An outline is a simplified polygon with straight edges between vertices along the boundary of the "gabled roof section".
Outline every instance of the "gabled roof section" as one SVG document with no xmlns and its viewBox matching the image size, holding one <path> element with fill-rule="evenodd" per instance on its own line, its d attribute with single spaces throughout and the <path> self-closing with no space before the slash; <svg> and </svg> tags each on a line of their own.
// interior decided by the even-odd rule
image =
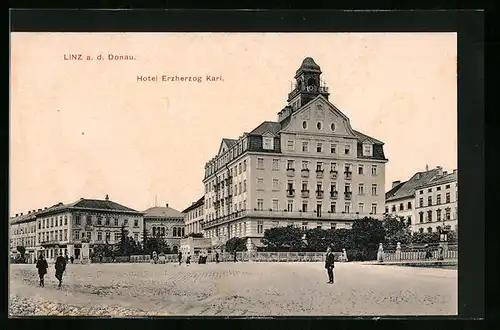
<svg viewBox="0 0 500 330">
<path fill-rule="evenodd" d="M 444 175 L 440 176 L 436 176 L 435 178 L 428 182 L 418 187 L 419 188 L 426 187 L 435 186 L 451 182 L 457 181 L 458 177 L 457 171 L 452 173 L 448 173 Z"/>
<path fill-rule="evenodd" d="M 204 205 L 204 196 L 203 196 L 195 202 L 193 203 L 188 207 L 182 211 L 182 213 L 186 213 L 200 206 Z"/>
<path fill-rule="evenodd" d="M 386 200 L 394 195 L 406 182 L 407 181 L 402 181 L 404 182 L 401 182 L 392 188 L 387 192 L 386 192 L 385 196 Z"/>
<path fill-rule="evenodd" d="M 72 204 L 71 207 L 78 208 L 93 209 L 106 210 L 115 211 L 138 212 L 138 211 L 117 203 L 110 200 L 85 199 L 80 199 L 80 200 Z"/>
<path fill-rule="evenodd" d="M 407 181 L 390 197 L 385 200 L 387 201 L 391 201 L 408 198 L 412 198 L 415 196 L 415 192 L 417 188 L 427 183 L 433 179 L 438 175 L 439 171 L 438 169 L 432 169 L 432 170 L 421 172 L 417 172 Z"/>
<path fill-rule="evenodd" d="M 223 154 L 226 151 L 230 149 L 233 145 L 237 143 L 237 140 L 233 139 L 225 138 L 223 138 L 221 142 L 218 154 L 219 155 Z"/>
<path fill-rule="evenodd" d="M 384 144 L 383 142 L 365 134 L 360 132 L 356 130 L 353 130 L 355 134 L 358 138 L 358 142 L 362 143 L 365 142 L 370 142 L 374 144 Z"/>
<path fill-rule="evenodd" d="M 281 124 L 278 122 L 269 121 L 265 121 L 256 128 L 249 133 L 251 135 L 262 135 L 268 132 L 269 132 L 275 135 L 281 130 Z"/>
<path fill-rule="evenodd" d="M 165 207 L 161 207 L 155 206 L 157 207 L 152 207 L 144 211 L 144 218 L 149 218 L 153 217 L 157 218 L 161 217 L 162 218 L 183 218 L 184 216 L 182 213 L 172 208 L 167 206 Z"/>
</svg>

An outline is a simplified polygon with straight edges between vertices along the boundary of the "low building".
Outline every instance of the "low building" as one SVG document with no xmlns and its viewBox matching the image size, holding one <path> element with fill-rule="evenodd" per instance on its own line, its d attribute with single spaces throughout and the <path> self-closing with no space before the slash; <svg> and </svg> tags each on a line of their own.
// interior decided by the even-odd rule
<svg viewBox="0 0 500 330">
<path fill-rule="evenodd" d="M 128 232 L 129 236 L 133 237 L 135 241 L 140 241 L 143 221 L 143 213 L 137 211 L 112 201 L 107 196 L 104 200 L 82 198 L 74 203 L 67 204 L 59 203 L 36 214 L 36 233 L 37 237 L 36 244 L 36 249 L 45 255 L 49 261 L 54 260 L 58 254 L 73 256 L 79 260 L 82 243 L 89 243 L 91 252 L 96 245 L 108 243 L 113 244 L 120 242 L 122 225 Z"/>
<path fill-rule="evenodd" d="M 32 263 L 36 258 L 36 214 L 43 209 L 31 210 L 26 214 L 21 213 L 16 215 L 10 219 L 10 226 L 9 230 L 10 234 L 10 250 L 11 256 L 15 256 L 19 255 L 18 247 L 24 247 L 25 251 L 25 262 Z"/>
<path fill-rule="evenodd" d="M 181 212 L 184 214 L 185 231 L 186 235 L 195 234 L 202 234 L 203 230 L 201 225 L 203 221 L 204 215 L 204 195 L 194 203 Z"/>
<path fill-rule="evenodd" d="M 165 207 L 157 207 L 159 206 L 152 207 L 144 211 L 144 227 L 147 231 L 148 235 L 161 237 L 165 239 L 169 247 L 175 252 L 179 249 L 181 238 L 185 236 L 184 214 L 170 207 L 167 203 Z"/>
<path fill-rule="evenodd" d="M 439 232 L 443 229 L 458 231 L 458 174 L 456 169 L 452 173 L 442 172 L 432 180 L 422 185 L 418 186 L 415 200 L 416 204 L 416 210 L 417 218 L 412 227 L 412 231 L 425 232 Z"/>
<path fill-rule="evenodd" d="M 393 182 L 391 190 L 386 193 L 385 209 L 385 213 L 404 218 L 408 224 L 413 225 L 415 221 L 415 192 L 418 186 L 426 184 L 438 176 L 442 168 L 438 167 L 434 169 L 429 170 L 428 165 L 425 171 L 415 173 L 409 180 L 403 182 L 397 181 Z"/>
</svg>

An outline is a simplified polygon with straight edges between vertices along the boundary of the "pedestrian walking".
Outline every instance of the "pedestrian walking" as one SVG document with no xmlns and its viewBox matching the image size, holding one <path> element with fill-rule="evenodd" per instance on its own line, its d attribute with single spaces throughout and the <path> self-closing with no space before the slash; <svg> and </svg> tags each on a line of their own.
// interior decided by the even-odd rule
<svg viewBox="0 0 500 330">
<path fill-rule="evenodd" d="M 183 252 L 179 251 L 178 256 L 179 265 L 183 264 L 182 263 L 182 253 Z"/>
<path fill-rule="evenodd" d="M 235 250 L 233 253 L 233 260 L 235 264 L 237 261 L 237 255 Z"/>
<path fill-rule="evenodd" d="M 67 253 L 65 253 L 65 259 L 67 265 L 69 260 Z"/>
<path fill-rule="evenodd" d="M 189 251 L 186 259 L 186 264 L 189 265 L 190 264 L 191 256 Z"/>
<path fill-rule="evenodd" d="M 219 263 L 219 254 L 217 251 L 215 255 L 216 263 Z"/>
<path fill-rule="evenodd" d="M 58 287 L 60 288 L 62 285 L 62 277 L 64 272 L 66 268 L 66 261 L 64 257 L 62 256 L 62 252 L 57 258 L 55 264 L 56 274 L 55 272 L 55 277 L 58 279 L 59 283 Z"/>
<path fill-rule="evenodd" d="M 44 287 L 44 277 L 47 273 L 48 264 L 45 258 L 44 257 L 41 253 L 37 261 L 36 267 L 38 270 L 39 277 L 40 281 L 39 284 L 41 287 Z"/>
<path fill-rule="evenodd" d="M 325 269 L 327 269 L 327 271 L 329 279 L 328 284 L 333 284 L 334 282 L 334 264 L 335 258 L 333 253 L 332 252 L 330 246 L 328 249 L 327 247 L 325 262 Z"/>
<path fill-rule="evenodd" d="M 72 265 L 74 262 L 74 256 L 71 256 L 70 259 Z"/>
</svg>

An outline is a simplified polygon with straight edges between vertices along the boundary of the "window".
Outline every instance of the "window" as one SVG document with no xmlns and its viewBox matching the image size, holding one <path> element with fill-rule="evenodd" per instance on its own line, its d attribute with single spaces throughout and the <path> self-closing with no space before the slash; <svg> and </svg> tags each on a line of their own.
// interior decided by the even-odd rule
<svg viewBox="0 0 500 330">
<path fill-rule="evenodd" d="M 308 222 L 302 222 L 301 230 L 302 229 L 303 230 L 307 230 L 308 228 Z"/>
<path fill-rule="evenodd" d="M 376 203 L 372 203 L 371 208 L 371 213 L 373 214 L 377 214 L 377 205 Z"/>
<path fill-rule="evenodd" d="M 450 185 L 449 184 L 445 186 L 445 189 L 450 189 Z"/>
<path fill-rule="evenodd" d="M 446 194 L 446 203 L 450 203 L 451 197 L 450 199 L 450 194 L 448 191 Z"/>
<path fill-rule="evenodd" d="M 102 233 L 103 232 L 99 231 L 97 233 L 97 239 L 98 241 L 102 241 Z"/>
<path fill-rule="evenodd" d="M 419 207 L 423 207 L 424 205 L 422 204 L 424 204 L 422 196 L 420 199 L 419 197 Z"/>
<path fill-rule="evenodd" d="M 365 143 L 367 144 L 363 144 L 363 156 L 372 156 L 372 146 L 373 145 Z"/>
<path fill-rule="evenodd" d="M 400 211 L 403 211 L 404 209 L 404 204 L 402 203 L 400 203 L 399 208 Z"/>
<path fill-rule="evenodd" d="M 378 174 L 377 171 L 377 165 L 372 165 L 371 172 L 372 176 L 376 176 Z"/>
<path fill-rule="evenodd" d="M 80 232 L 75 230 L 73 233 L 73 234 L 75 240 L 79 240 L 80 238 Z"/>
<path fill-rule="evenodd" d="M 273 205 L 272 207 L 273 211 L 278 211 L 279 209 L 279 200 L 275 199 L 273 199 L 272 205 Z"/>
<path fill-rule="evenodd" d="M 247 190 L 247 183 L 245 179 L 243 182 L 243 192 L 246 192 Z"/>
<path fill-rule="evenodd" d="M 275 191 L 279 191 L 279 179 L 274 178 L 272 182 L 272 190 Z"/>
<path fill-rule="evenodd" d="M 242 188 L 242 184 L 240 181 L 238 184 L 238 192 L 240 195 L 243 191 Z"/>
<path fill-rule="evenodd" d="M 302 142 L 302 152 L 308 152 L 308 142 Z"/>
<path fill-rule="evenodd" d="M 139 237 L 138 233 L 134 233 L 133 235 L 134 239 L 134 241 L 138 241 Z"/>
<path fill-rule="evenodd" d="M 344 192 L 346 192 L 346 193 L 351 191 L 350 188 L 350 184 L 348 183 L 346 183 L 344 187 L 345 187 Z"/>
<path fill-rule="evenodd" d="M 428 192 L 432 192 L 432 188 L 430 188 L 429 187 Z"/>
<path fill-rule="evenodd" d="M 364 213 L 364 203 L 359 203 L 358 205 L 358 209 L 359 213 Z"/>
<path fill-rule="evenodd" d="M 234 186 L 234 191 L 237 196 L 239 194 L 238 190 L 238 186 L 236 183 Z"/>
<path fill-rule="evenodd" d="M 138 227 L 139 225 L 139 223 L 138 219 L 135 219 L 134 222 L 134 227 Z"/>
<path fill-rule="evenodd" d="M 387 205 L 385 208 L 385 213 L 389 213 L 389 208 Z"/>
<path fill-rule="evenodd" d="M 267 150 L 271 150 L 274 149 L 274 138 L 272 137 L 263 137 L 263 149 Z"/>
<path fill-rule="evenodd" d="M 377 195 L 377 184 L 372 184 L 371 191 L 372 189 L 372 195 L 375 195 L 373 196 Z"/>
<path fill-rule="evenodd" d="M 437 191 L 441 191 L 441 187 L 439 185 L 436 189 Z"/>
<path fill-rule="evenodd" d="M 407 209 L 411 210 L 412 208 L 412 204 L 413 203 L 409 202 L 407 204 Z"/>
<path fill-rule="evenodd" d="M 350 153 L 350 145 L 345 145 L 344 151 L 345 155 L 349 155 Z"/>
<path fill-rule="evenodd" d="M 306 121 L 303 121 L 302 124 L 303 129 L 307 129 L 308 126 Z"/>
<path fill-rule="evenodd" d="M 330 207 L 330 213 L 336 213 L 336 204 L 335 202 L 331 202 Z"/>
<path fill-rule="evenodd" d="M 54 227 L 54 219 L 53 218 L 49 219 L 52 220 L 50 222 L 50 226 L 51 228 Z"/>
<path fill-rule="evenodd" d="M 264 188 L 263 189 L 264 179 L 262 178 L 258 178 L 257 181 L 257 190 L 263 190 Z"/>
<path fill-rule="evenodd" d="M 358 168 L 358 173 L 359 175 L 363 175 L 364 173 L 364 169 L 363 165 L 359 165 Z"/>
<path fill-rule="evenodd" d="M 62 226 L 63 225 L 62 218 L 60 215 L 59 220 L 59 226 Z"/>
<path fill-rule="evenodd" d="M 427 205 L 430 206 L 432 206 L 432 196 L 428 196 L 428 201 Z"/>
<path fill-rule="evenodd" d="M 110 231 L 106 231 L 105 234 L 105 240 L 109 242 L 111 238 L 111 234 Z"/>
<path fill-rule="evenodd" d="M 287 169 L 294 169 L 294 160 L 287 160 Z"/>
<path fill-rule="evenodd" d="M 279 170 L 279 159 L 273 159 L 272 168 L 272 170 Z"/>
<path fill-rule="evenodd" d="M 263 199 L 258 199 L 257 202 L 257 210 L 262 211 L 264 207 L 263 204 Z"/>
<path fill-rule="evenodd" d="M 438 194 L 436 197 L 436 204 L 439 205 L 441 204 L 441 194 Z"/>
<path fill-rule="evenodd" d="M 110 225 L 110 218 L 108 217 L 106 217 L 105 221 L 105 225 L 108 226 Z"/>
<path fill-rule="evenodd" d="M 119 219 L 118 218 L 114 218 L 114 226 L 118 226 L 119 224 Z"/>
<path fill-rule="evenodd" d="M 427 222 L 432 222 L 432 211 L 427 211 Z"/>
<path fill-rule="evenodd" d="M 289 212 L 293 212 L 293 201 L 289 200 L 287 204 L 287 211 Z"/>
<path fill-rule="evenodd" d="M 68 224 L 68 220 L 67 216 L 64 216 L 64 225 L 67 225 Z"/>
<path fill-rule="evenodd" d="M 63 231 L 61 230 L 59 230 L 59 240 L 62 241 L 63 239 Z M 88 233 L 89 235 L 90 238 L 90 232 Z"/>
<path fill-rule="evenodd" d="M 304 170 L 308 170 L 308 161 L 302 161 L 302 169 Z"/>
<path fill-rule="evenodd" d="M 412 218 L 413 217 L 409 216 L 407 218 L 407 224 L 410 225 L 412 224 Z"/>
<path fill-rule="evenodd" d="M 450 208 L 446 208 L 445 211 L 445 220 L 450 220 L 451 218 L 451 212 Z"/>
<path fill-rule="evenodd" d="M 114 240 L 115 242 L 119 242 L 120 240 L 120 233 L 114 233 Z"/>
<path fill-rule="evenodd" d="M 360 195 L 364 195 L 364 184 L 362 183 L 361 182 L 358 186 L 358 194 Z"/>
<path fill-rule="evenodd" d="M 287 150 L 290 151 L 294 151 L 294 141 L 290 140 L 288 140 L 287 143 Z"/>
<path fill-rule="evenodd" d="M 317 224 L 316 228 L 318 229 L 322 229 L 322 223 L 321 222 L 317 222 Z"/>
<path fill-rule="evenodd" d="M 75 225 L 79 225 L 81 224 L 81 220 L 80 215 L 76 215 L 75 218 Z"/>
<path fill-rule="evenodd" d="M 335 131 L 336 125 L 335 127 L 335 123 L 331 123 L 330 127 L 332 131 Z"/>
<path fill-rule="evenodd" d="M 264 169 L 264 159 L 262 158 L 257 158 L 257 169 Z"/>
<path fill-rule="evenodd" d="M 421 190 L 420 189 L 419 194 L 423 194 L 423 190 Z"/>
<path fill-rule="evenodd" d="M 302 204 L 302 212 L 307 212 L 308 206 L 308 205 L 307 201 L 303 201 Z"/>
<path fill-rule="evenodd" d="M 436 210 L 436 221 L 441 221 L 441 213 L 442 213 L 441 209 L 437 209 L 439 210 Z"/>
<path fill-rule="evenodd" d="M 330 152 L 333 154 L 337 153 L 336 152 L 336 144 L 331 144 L 330 147 Z"/>
<path fill-rule="evenodd" d="M 317 143 L 316 151 L 319 153 L 323 152 L 322 151 L 322 143 Z"/>
<path fill-rule="evenodd" d="M 244 160 L 243 163 L 243 172 L 246 172 L 247 168 L 247 160 Z"/>
<path fill-rule="evenodd" d="M 262 234 L 263 232 L 263 222 L 262 220 L 258 220 L 257 223 L 257 232 L 258 234 Z"/>
<path fill-rule="evenodd" d="M 38 229 L 41 229 L 41 222 L 39 219 L 38 224 Z"/>
<path fill-rule="evenodd" d="M 350 203 L 345 203 L 345 213 L 350 213 Z"/>
<path fill-rule="evenodd" d="M 316 126 L 318 130 L 321 130 L 322 128 L 322 123 L 321 122 L 317 122 Z"/>
<path fill-rule="evenodd" d="M 308 183 L 307 181 L 303 181 L 302 184 L 302 191 L 307 191 L 308 189 Z"/>
<path fill-rule="evenodd" d="M 124 219 L 123 222 L 123 224 L 126 228 L 128 225 L 128 219 Z"/>
</svg>

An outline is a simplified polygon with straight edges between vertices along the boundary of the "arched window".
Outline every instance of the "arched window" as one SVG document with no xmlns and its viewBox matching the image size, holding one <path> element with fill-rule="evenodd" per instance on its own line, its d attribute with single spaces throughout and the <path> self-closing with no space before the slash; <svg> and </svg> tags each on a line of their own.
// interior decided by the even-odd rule
<svg viewBox="0 0 500 330">
<path fill-rule="evenodd" d="M 156 227 L 152 227 L 152 236 L 156 236 Z"/>
<path fill-rule="evenodd" d="M 161 236 L 165 236 L 165 227 L 162 227 L 161 230 Z"/>
<path fill-rule="evenodd" d="M 177 227 L 173 227 L 173 237 L 177 237 Z"/>
</svg>

